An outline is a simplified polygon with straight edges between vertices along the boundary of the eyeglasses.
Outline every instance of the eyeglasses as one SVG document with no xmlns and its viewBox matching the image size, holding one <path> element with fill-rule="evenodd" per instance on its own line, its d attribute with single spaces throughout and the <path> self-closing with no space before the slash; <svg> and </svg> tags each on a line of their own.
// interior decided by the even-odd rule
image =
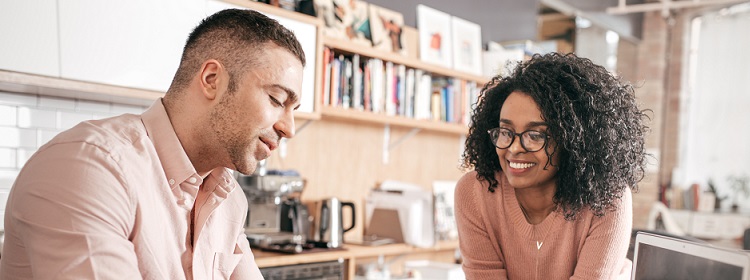
<svg viewBox="0 0 750 280">
<path fill-rule="evenodd" d="M 543 132 L 532 130 L 528 130 L 520 133 L 516 133 L 508 128 L 494 128 L 487 131 L 494 145 L 500 149 L 507 149 L 512 145 L 516 137 L 519 136 L 521 142 L 521 146 L 528 152 L 535 152 L 540 150 L 545 147 L 547 140 L 550 136 Z"/>
</svg>

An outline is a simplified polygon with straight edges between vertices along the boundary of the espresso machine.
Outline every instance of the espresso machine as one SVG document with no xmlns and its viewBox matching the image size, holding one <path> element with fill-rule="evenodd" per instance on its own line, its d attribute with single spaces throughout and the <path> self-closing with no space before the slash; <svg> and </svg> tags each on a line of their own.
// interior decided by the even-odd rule
<svg viewBox="0 0 750 280">
<path fill-rule="evenodd" d="M 299 198 L 304 188 L 304 180 L 294 171 L 266 171 L 265 160 L 260 162 L 254 174 L 247 176 L 236 173 L 236 178 L 246 196 L 248 203 L 248 214 L 245 223 L 245 231 L 251 246 L 263 249 L 291 253 L 298 253 L 302 251 L 308 239 L 310 224 L 307 208 L 301 203 Z"/>
</svg>

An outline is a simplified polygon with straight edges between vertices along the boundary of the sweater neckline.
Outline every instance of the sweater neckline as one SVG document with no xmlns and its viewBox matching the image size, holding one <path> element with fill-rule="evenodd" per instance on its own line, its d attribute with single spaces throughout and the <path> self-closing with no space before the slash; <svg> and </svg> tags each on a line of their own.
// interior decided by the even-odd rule
<svg viewBox="0 0 750 280">
<path fill-rule="evenodd" d="M 553 229 L 558 227 L 564 219 L 562 217 L 558 211 L 552 211 L 541 223 L 534 225 L 529 223 L 526 219 L 521 209 L 515 194 L 515 189 L 511 186 L 502 172 L 499 172 L 500 174 L 498 182 L 502 192 L 506 210 L 509 215 L 510 220 L 518 233 L 525 238 L 538 243 L 543 242 L 545 238 Z"/>
</svg>

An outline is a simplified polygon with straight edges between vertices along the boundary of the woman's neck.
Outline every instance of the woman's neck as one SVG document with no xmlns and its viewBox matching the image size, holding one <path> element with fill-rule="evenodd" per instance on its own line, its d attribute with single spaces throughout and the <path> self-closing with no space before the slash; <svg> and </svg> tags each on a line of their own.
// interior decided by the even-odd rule
<svg viewBox="0 0 750 280">
<path fill-rule="evenodd" d="M 557 208 L 553 201 L 554 195 L 554 189 L 550 190 L 542 190 L 533 188 L 535 189 L 516 189 L 515 191 L 517 200 L 522 211 L 527 220 L 531 224 L 539 224 L 551 213 Z"/>
</svg>

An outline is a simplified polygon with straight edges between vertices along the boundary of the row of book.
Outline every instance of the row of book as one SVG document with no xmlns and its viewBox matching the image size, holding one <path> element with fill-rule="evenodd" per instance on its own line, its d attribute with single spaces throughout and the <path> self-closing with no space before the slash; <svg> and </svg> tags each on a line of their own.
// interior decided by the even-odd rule
<svg viewBox="0 0 750 280">
<path fill-rule="evenodd" d="M 322 99 L 324 105 L 378 113 L 393 116 L 397 115 L 415 119 L 444 121 L 444 122 L 469 124 L 472 105 L 476 103 L 480 89 L 475 82 L 453 78 L 434 76 L 430 73 L 379 59 L 363 57 L 357 54 L 337 53 L 334 49 L 324 48 L 323 63 Z"/>
</svg>

